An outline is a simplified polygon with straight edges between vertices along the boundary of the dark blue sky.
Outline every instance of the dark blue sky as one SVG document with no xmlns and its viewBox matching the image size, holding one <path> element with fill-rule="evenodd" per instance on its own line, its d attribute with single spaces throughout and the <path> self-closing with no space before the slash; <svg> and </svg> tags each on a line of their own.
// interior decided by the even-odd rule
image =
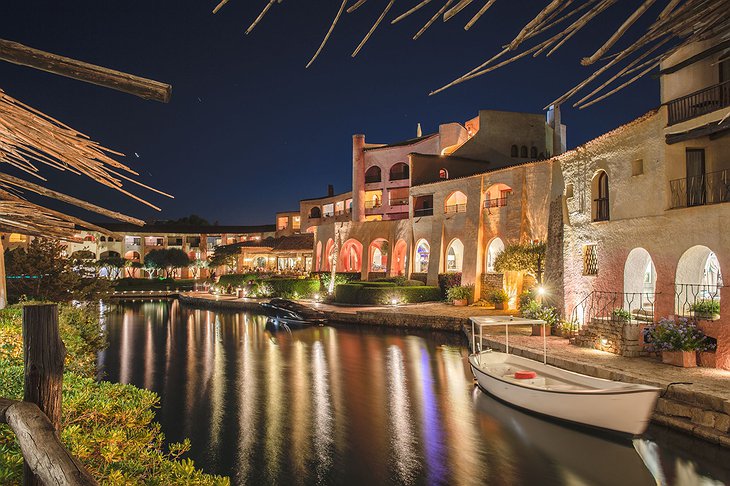
<svg viewBox="0 0 730 486">
<path fill-rule="evenodd" d="M 476 2 L 449 23 L 436 22 L 418 42 L 409 39 L 442 2 L 435 2 L 396 26 L 383 23 L 356 59 L 349 56 L 386 4 L 386 0 L 369 0 L 356 15 L 344 15 L 327 47 L 313 66 L 305 70 L 341 1 L 286 1 L 274 7 L 250 36 L 243 33 L 267 0 L 233 0 L 215 16 L 211 12 L 217 1 L 179 0 L 74 1 L 22 0 L 3 6 L 2 38 L 173 84 L 172 103 L 162 104 L 0 61 L 0 87 L 11 95 L 73 126 L 109 147 L 128 154 L 124 161 L 140 172 L 142 181 L 176 195 L 175 201 L 137 190 L 164 209 L 160 214 L 105 188 L 43 167 L 52 187 L 142 218 L 172 219 L 195 213 L 222 224 L 273 224 L 275 211 L 297 209 L 299 199 L 322 196 L 331 182 L 337 192 L 348 190 L 351 182 L 351 134 L 364 132 L 369 142 L 391 142 L 413 137 L 419 121 L 425 133 L 436 130 L 439 123 L 468 120 L 481 108 L 536 112 L 592 71 L 579 65 L 579 58 L 592 52 L 619 25 L 626 10 L 617 10 L 575 38 L 549 60 L 529 58 L 430 98 L 427 93 L 497 52 L 546 2 L 504 0 L 496 3 L 472 31 L 464 32 L 463 26 L 482 2 Z M 658 105 L 658 80 L 647 77 L 609 100 L 586 110 L 563 109 L 563 120 L 568 126 L 568 144 L 571 148 L 637 116 Z M 396 2 L 389 19 L 415 4 L 416 0 Z"/>
</svg>

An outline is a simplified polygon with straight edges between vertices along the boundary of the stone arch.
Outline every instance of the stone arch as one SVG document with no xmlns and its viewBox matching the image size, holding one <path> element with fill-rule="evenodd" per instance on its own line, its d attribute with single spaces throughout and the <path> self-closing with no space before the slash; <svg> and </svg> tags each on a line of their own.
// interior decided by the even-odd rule
<svg viewBox="0 0 730 486">
<path fill-rule="evenodd" d="M 463 192 L 459 191 L 453 191 L 446 199 L 444 205 L 444 209 L 445 213 L 451 213 L 464 212 L 466 211 L 467 197 Z"/>
<path fill-rule="evenodd" d="M 365 183 L 377 183 L 382 181 L 381 170 L 379 166 L 375 165 L 369 167 L 365 172 Z"/>
<path fill-rule="evenodd" d="M 430 257 L 430 245 L 427 240 L 422 238 L 417 243 L 415 247 L 414 260 L 414 272 L 419 273 L 428 273 L 428 269 Z"/>
<path fill-rule="evenodd" d="M 395 164 L 390 168 L 389 175 L 389 180 L 393 181 L 396 180 L 404 180 L 410 177 L 408 164 L 401 162 Z"/>
<path fill-rule="evenodd" d="M 337 270 L 340 270 L 344 272 L 361 272 L 362 268 L 362 256 L 363 246 L 357 239 L 348 239 L 342 246 L 340 253 L 340 261 Z"/>
<path fill-rule="evenodd" d="M 502 239 L 498 237 L 494 237 L 489 243 L 487 247 L 487 251 L 485 253 L 485 272 L 492 273 L 496 272 L 494 267 L 494 263 L 496 258 L 500 253 L 504 251 L 505 245 Z"/>
<path fill-rule="evenodd" d="M 445 260 L 446 264 L 445 272 L 462 272 L 464 252 L 464 246 L 462 242 L 459 238 L 454 238 L 447 247 Z"/>
<path fill-rule="evenodd" d="M 393 252 L 391 268 L 391 275 L 397 276 L 401 276 L 405 275 L 406 262 L 407 258 L 407 244 L 403 239 L 399 239 L 396 243 Z"/>
<path fill-rule="evenodd" d="M 119 252 L 109 250 L 103 252 L 99 254 L 99 259 L 112 258 L 118 258 L 121 256 Z"/>
<path fill-rule="evenodd" d="M 624 302 L 624 309 L 632 313 L 638 310 L 648 313 L 653 313 L 654 298 L 656 286 L 657 273 L 651 256 L 647 250 L 640 247 L 631 250 L 625 262 L 623 282 Z"/>
<path fill-rule="evenodd" d="M 723 281 L 719 261 L 715 253 L 709 248 L 703 245 L 695 245 L 684 252 L 678 263 L 675 276 L 675 312 L 679 315 L 691 315 L 691 305 L 702 300 L 720 301 L 720 290 L 723 285 Z"/>
<path fill-rule="evenodd" d="M 507 199 L 510 194 L 512 194 L 512 188 L 506 184 L 502 183 L 497 183 L 488 187 L 485 193 L 485 208 L 495 208 L 505 206 L 507 205 Z"/>
<path fill-rule="evenodd" d="M 322 259 L 322 271 L 329 271 L 332 269 L 333 257 L 334 245 L 334 241 L 332 238 L 328 238 L 325 248 Z"/>
<path fill-rule="evenodd" d="M 123 257 L 127 260 L 135 261 L 139 262 L 141 258 L 140 253 L 136 251 L 127 251 Z"/>
<path fill-rule="evenodd" d="M 384 238 L 376 238 L 369 244 L 369 272 L 386 272 L 387 270 L 388 258 L 390 254 L 390 246 L 388 241 Z"/>
<path fill-rule="evenodd" d="M 321 218 L 321 208 L 318 206 L 313 206 L 310 210 L 309 215 L 309 219 L 314 219 Z"/>
</svg>

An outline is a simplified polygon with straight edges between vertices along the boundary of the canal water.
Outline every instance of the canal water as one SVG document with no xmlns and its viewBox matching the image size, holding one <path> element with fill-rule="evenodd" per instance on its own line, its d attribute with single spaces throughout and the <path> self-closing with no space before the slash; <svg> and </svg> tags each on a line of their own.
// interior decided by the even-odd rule
<svg viewBox="0 0 730 486">
<path fill-rule="evenodd" d="M 217 312 L 195 309 L 173 302 L 112 304 L 105 318 L 110 347 L 98 356 L 104 380 L 132 384 L 155 391 L 162 397 L 157 417 L 169 441 L 192 440 L 191 458 L 207 472 L 231 476 L 233 484 L 316 484 L 361 485 L 411 484 L 576 485 L 727 484 L 730 480 L 730 452 L 660 427 L 651 427 L 642 439 L 618 439 L 582 432 L 514 410 L 476 390 L 465 359 L 467 352 L 460 335 L 341 326 L 279 332 L 267 327 L 265 317 L 244 312 Z"/>
</svg>

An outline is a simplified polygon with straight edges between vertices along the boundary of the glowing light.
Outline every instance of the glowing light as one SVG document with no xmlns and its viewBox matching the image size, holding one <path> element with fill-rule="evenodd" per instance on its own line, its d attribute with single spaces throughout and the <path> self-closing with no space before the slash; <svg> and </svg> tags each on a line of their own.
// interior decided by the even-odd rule
<svg viewBox="0 0 730 486">
<path fill-rule="evenodd" d="M 537 289 L 537 291 L 538 295 L 542 296 L 545 295 L 546 291 L 544 287 L 543 286 L 539 286 Z"/>
<path fill-rule="evenodd" d="M 397 298 L 392 298 L 391 301 L 391 305 L 396 306 L 398 305 L 399 301 Z"/>
<path fill-rule="evenodd" d="M 607 346 L 608 342 L 609 341 L 605 338 L 602 338 L 600 341 L 602 346 Z"/>
<path fill-rule="evenodd" d="M 321 295 L 319 293 L 315 293 L 314 296 L 313 296 L 316 301 L 320 301 L 321 299 Z"/>
</svg>

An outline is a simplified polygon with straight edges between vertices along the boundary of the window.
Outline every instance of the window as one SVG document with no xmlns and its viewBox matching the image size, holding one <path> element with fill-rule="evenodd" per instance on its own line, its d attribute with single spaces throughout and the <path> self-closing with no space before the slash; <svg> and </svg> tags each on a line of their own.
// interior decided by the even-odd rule
<svg viewBox="0 0 730 486">
<path fill-rule="evenodd" d="M 641 175 L 644 173 L 643 164 L 643 159 L 637 159 L 632 162 L 632 176 L 636 176 Z"/>
<path fill-rule="evenodd" d="M 447 170 L 442 168 L 439 172 L 439 178 L 442 179 L 448 179 L 449 177 L 448 172 Z"/>
<path fill-rule="evenodd" d="M 460 191 L 456 191 L 450 195 L 447 199 L 445 203 L 445 213 L 460 213 L 466 211 L 467 197 L 465 194 Z"/>
<path fill-rule="evenodd" d="M 277 218 L 277 230 L 285 230 L 288 228 L 288 224 L 289 218 L 286 216 L 282 216 Z"/>
<path fill-rule="evenodd" d="M 390 181 L 399 180 L 404 180 L 409 178 L 409 166 L 404 163 L 397 163 L 391 167 L 390 172 Z"/>
<path fill-rule="evenodd" d="M 388 191 L 389 201 L 389 206 L 407 206 L 409 202 L 409 188 L 398 188 L 396 189 L 392 189 Z"/>
<path fill-rule="evenodd" d="M 583 247 L 583 275 L 598 275 L 598 267 L 597 250 L 595 244 L 590 244 Z"/>
<path fill-rule="evenodd" d="M 321 209 L 317 206 L 310 208 L 309 218 L 312 219 L 316 219 L 321 218 Z"/>
<path fill-rule="evenodd" d="M 433 195 L 425 195 L 421 196 L 414 196 L 414 209 L 413 213 L 415 217 L 428 216 L 433 216 Z"/>
<path fill-rule="evenodd" d="M 497 256 L 504 251 L 505 247 L 503 241 L 497 237 L 492 240 L 488 246 L 486 264 L 486 272 L 495 272 L 494 264 Z"/>
<path fill-rule="evenodd" d="M 112 237 L 108 237 L 107 241 L 110 242 L 115 242 L 115 239 Z"/>
<path fill-rule="evenodd" d="M 330 203 L 328 204 L 323 205 L 322 210 L 323 217 L 327 218 L 328 217 L 332 217 L 334 214 L 334 203 Z"/>
<path fill-rule="evenodd" d="M 512 145 L 510 155 L 511 153 L 511 157 L 515 158 L 518 157 L 518 149 L 517 145 Z"/>
<path fill-rule="evenodd" d="M 520 150 L 520 157 L 523 158 L 527 158 L 528 156 L 528 151 L 527 147 L 523 145 Z"/>
<path fill-rule="evenodd" d="M 374 209 L 382 207 L 382 190 L 376 190 L 374 191 L 366 191 L 365 196 L 365 209 Z"/>
<path fill-rule="evenodd" d="M 365 173 L 365 183 L 376 183 L 381 182 L 381 171 L 380 167 L 376 166 L 370 166 Z"/>
<path fill-rule="evenodd" d="M 350 214 L 352 211 L 352 206 L 353 200 L 350 198 L 345 201 L 345 206 L 347 214 Z"/>
<path fill-rule="evenodd" d="M 301 217 L 298 215 L 292 217 L 292 229 L 296 231 L 300 230 L 301 226 Z"/>
<path fill-rule="evenodd" d="M 345 213 L 345 202 L 343 201 L 337 201 L 335 204 L 335 214 L 338 215 L 344 215 Z"/>
<path fill-rule="evenodd" d="M 600 221 L 607 221 L 610 219 L 609 210 L 609 194 L 608 177 L 605 171 L 601 170 L 594 176 L 592 184 L 592 191 L 594 195 L 592 220 L 595 222 Z"/>
<path fill-rule="evenodd" d="M 101 236 L 100 239 L 101 242 L 106 242 L 106 238 L 105 236 Z"/>
<path fill-rule="evenodd" d="M 430 247 L 427 241 L 422 239 L 418 243 L 416 248 L 415 263 L 415 271 L 418 273 L 428 273 L 428 268 L 430 252 Z"/>
<path fill-rule="evenodd" d="M 568 200 L 569 199 L 574 197 L 574 187 L 572 183 L 568 183 L 566 186 L 565 192 L 565 196 Z"/>
<path fill-rule="evenodd" d="M 454 239 L 450 244 L 447 251 L 446 266 L 446 272 L 461 272 L 462 270 L 464 247 L 463 243 L 458 239 Z"/>
<path fill-rule="evenodd" d="M 532 159 L 536 159 L 538 155 L 538 153 L 537 148 L 533 146 L 530 150 L 530 156 Z"/>
</svg>

